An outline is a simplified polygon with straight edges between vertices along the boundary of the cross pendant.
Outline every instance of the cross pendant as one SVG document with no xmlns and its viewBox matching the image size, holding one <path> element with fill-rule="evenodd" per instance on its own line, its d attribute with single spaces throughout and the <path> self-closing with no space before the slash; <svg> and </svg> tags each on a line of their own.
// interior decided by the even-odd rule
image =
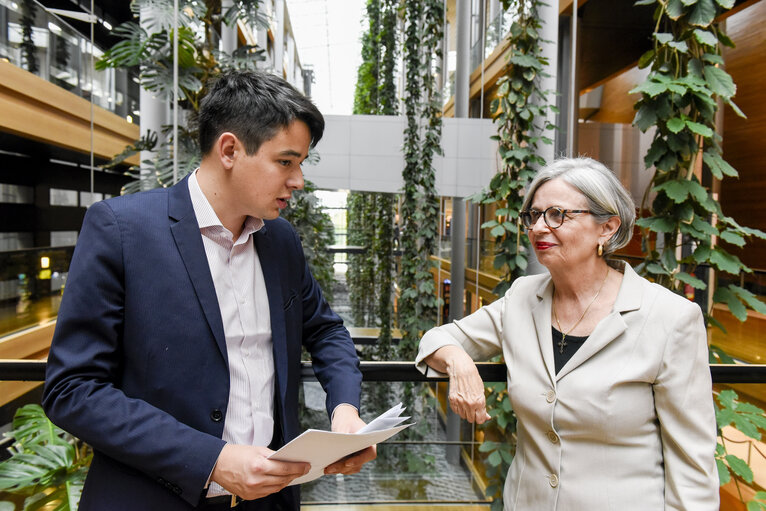
<svg viewBox="0 0 766 511">
<path fill-rule="evenodd" d="M 561 340 L 558 343 L 560 353 L 562 354 L 564 353 L 564 349 L 567 345 L 565 338 L 567 336 L 563 336 Z"/>
</svg>

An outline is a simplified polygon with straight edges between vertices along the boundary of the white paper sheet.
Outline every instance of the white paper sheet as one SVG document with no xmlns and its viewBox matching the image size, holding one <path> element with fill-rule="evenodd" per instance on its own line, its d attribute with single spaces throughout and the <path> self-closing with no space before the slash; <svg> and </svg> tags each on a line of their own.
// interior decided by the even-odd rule
<svg viewBox="0 0 766 511">
<path fill-rule="evenodd" d="M 292 481 L 291 485 L 306 483 L 324 475 L 324 469 L 329 465 L 351 454 L 386 440 L 400 431 L 413 424 L 400 424 L 410 417 L 399 417 L 404 408 L 401 403 L 382 414 L 356 433 L 337 433 L 328 431 L 309 429 L 274 453 L 268 458 L 281 461 L 306 462 L 311 463 L 311 469 L 309 473 Z"/>
</svg>

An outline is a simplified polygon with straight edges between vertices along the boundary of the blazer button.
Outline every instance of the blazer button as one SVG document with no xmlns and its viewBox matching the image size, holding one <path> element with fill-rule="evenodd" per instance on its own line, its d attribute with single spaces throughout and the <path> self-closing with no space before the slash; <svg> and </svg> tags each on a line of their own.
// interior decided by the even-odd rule
<svg viewBox="0 0 766 511">
<path fill-rule="evenodd" d="M 555 432 L 551 430 L 550 429 L 547 433 L 547 436 L 550 442 L 554 443 L 554 444 L 558 442 L 559 440 L 559 438 Z"/>
<path fill-rule="evenodd" d="M 552 473 L 549 477 L 549 482 L 552 488 L 556 488 L 557 487 L 559 483 L 559 479 L 557 475 Z"/>
<path fill-rule="evenodd" d="M 550 388 L 545 395 L 547 403 L 552 403 L 554 402 L 556 398 L 556 394 L 554 390 Z"/>
<path fill-rule="evenodd" d="M 211 420 L 215 422 L 219 422 L 223 419 L 223 415 L 220 409 L 215 409 L 211 412 L 210 416 Z"/>
</svg>

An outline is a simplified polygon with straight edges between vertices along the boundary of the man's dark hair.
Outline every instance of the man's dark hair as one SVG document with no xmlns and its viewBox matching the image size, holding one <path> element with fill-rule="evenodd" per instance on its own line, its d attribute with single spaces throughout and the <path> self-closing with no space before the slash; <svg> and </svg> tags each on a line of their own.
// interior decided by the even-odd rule
<svg viewBox="0 0 766 511">
<path fill-rule="evenodd" d="M 209 91 L 201 102 L 198 120 L 200 145 L 202 156 L 210 152 L 219 136 L 225 132 L 231 132 L 243 142 L 246 152 L 251 155 L 257 152 L 261 144 L 273 138 L 279 130 L 286 128 L 295 120 L 301 120 L 308 126 L 311 136 L 311 147 L 315 146 L 322 137 L 325 125 L 323 116 L 311 101 L 286 81 L 274 75 L 255 71 L 231 71 L 223 74 L 209 86 Z"/>
</svg>

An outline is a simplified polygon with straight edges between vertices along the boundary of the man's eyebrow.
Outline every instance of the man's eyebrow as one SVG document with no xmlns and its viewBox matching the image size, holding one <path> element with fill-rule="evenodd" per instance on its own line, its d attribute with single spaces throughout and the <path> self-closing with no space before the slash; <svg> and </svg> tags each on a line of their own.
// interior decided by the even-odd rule
<svg viewBox="0 0 766 511">
<path fill-rule="evenodd" d="M 305 157 L 300 152 L 293 150 L 285 150 L 278 153 L 281 156 L 291 156 L 301 158 Z"/>
</svg>

